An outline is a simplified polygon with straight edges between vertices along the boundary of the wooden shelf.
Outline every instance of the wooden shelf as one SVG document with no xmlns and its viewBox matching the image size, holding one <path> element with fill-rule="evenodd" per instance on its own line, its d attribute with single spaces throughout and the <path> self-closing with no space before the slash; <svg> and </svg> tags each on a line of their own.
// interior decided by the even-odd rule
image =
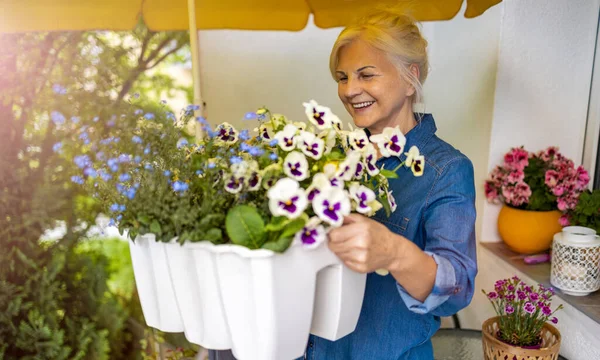
<svg viewBox="0 0 600 360">
<path fill-rule="evenodd" d="M 547 287 L 551 287 L 555 289 L 558 297 L 575 308 L 583 313 L 591 319 L 600 324 L 600 290 L 586 296 L 573 296 L 562 293 L 559 289 L 553 287 L 550 283 L 550 263 L 544 263 L 532 265 L 526 264 L 523 259 L 526 256 L 514 252 L 507 248 L 505 244 L 501 242 L 495 243 L 486 243 L 480 242 L 479 246 L 483 247 L 501 259 L 508 264 L 514 267 L 535 281 L 542 284 Z"/>
</svg>

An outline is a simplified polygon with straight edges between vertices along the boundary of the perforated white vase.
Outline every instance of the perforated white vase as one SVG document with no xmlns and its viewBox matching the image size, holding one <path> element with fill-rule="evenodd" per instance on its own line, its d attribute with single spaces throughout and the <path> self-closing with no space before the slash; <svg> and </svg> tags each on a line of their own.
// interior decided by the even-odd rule
<svg viewBox="0 0 600 360">
<path fill-rule="evenodd" d="M 299 246 L 291 246 L 283 255 L 267 250 L 252 250 L 236 245 L 214 245 L 208 242 L 180 244 L 167 244 L 169 265 L 178 305 L 181 310 L 186 336 L 189 341 L 211 349 L 231 349 L 238 360 L 290 360 L 302 356 L 310 333 L 331 340 L 336 340 L 354 331 L 359 316 L 365 289 L 366 276 L 352 271 L 342 265 L 337 257 L 324 244 L 313 250 L 306 250 Z"/>
<path fill-rule="evenodd" d="M 184 330 L 182 319 L 177 304 L 167 261 L 166 247 L 168 244 L 155 241 L 155 236 L 151 234 L 136 237 L 135 241 L 129 241 L 133 268 L 138 293 L 144 317 L 148 326 L 167 332 L 180 332 Z"/>
<path fill-rule="evenodd" d="M 551 279 L 550 280 L 552 285 L 560 289 L 566 294 L 576 296 L 584 296 L 600 289 L 600 238 L 593 229 L 575 226 L 564 227 L 563 232 L 555 234 L 552 247 Z"/>
</svg>

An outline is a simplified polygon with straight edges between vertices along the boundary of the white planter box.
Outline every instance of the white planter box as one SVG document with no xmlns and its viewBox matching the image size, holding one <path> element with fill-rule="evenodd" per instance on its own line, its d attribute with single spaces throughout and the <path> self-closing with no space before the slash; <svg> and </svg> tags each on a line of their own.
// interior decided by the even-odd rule
<svg viewBox="0 0 600 360">
<path fill-rule="evenodd" d="M 136 285 L 140 300 L 142 309 L 147 325 L 165 332 L 182 332 L 184 328 L 180 313 L 175 298 L 167 261 L 166 249 L 167 243 L 155 242 L 155 236 L 151 234 L 136 237 L 135 242 L 129 241 Z"/>
<path fill-rule="evenodd" d="M 166 287 L 163 292 L 173 294 L 176 302 L 168 304 L 154 300 L 147 302 L 156 305 L 158 314 L 162 314 L 163 306 L 181 311 L 182 329 L 189 341 L 210 349 L 232 349 L 235 356 L 241 360 L 290 360 L 303 356 L 309 333 L 331 340 L 336 340 L 354 331 L 361 309 L 367 275 L 356 273 L 343 266 L 338 258 L 323 244 L 315 250 L 306 250 L 298 246 L 291 246 L 283 255 L 267 250 L 252 250 L 236 245 L 214 245 L 208 242 L 178 244 L 173 242 L 159 244 L 167 252 L 168 270 L 160 273 L 171 275 L 173 288 Z M 153 273 L 134 266 L 138 282 L 137 272 Z M 140 297 L 159 295 L 140 291 Z"/>
</svg>

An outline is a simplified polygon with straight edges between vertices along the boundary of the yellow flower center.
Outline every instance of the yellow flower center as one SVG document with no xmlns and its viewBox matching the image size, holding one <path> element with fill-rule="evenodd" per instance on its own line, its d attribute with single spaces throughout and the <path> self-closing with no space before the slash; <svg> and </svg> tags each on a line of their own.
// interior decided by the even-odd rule
<svg viewBox="0 0 600 360">
<path fill-rule="evenodd" d="M 292 205 L 293 202 L 290 200 L 288 200 L 284 203 L 288 206 Z"/>
</svg>

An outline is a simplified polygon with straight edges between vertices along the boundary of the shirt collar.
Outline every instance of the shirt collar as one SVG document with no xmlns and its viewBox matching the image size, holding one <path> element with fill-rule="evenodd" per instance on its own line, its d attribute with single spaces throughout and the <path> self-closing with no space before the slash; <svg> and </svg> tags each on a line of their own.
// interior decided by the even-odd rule
<svg viewBox="0 0 600 360">
<path fill-rule="evenodd" d="M 434 118 L 431 114 L 421 114 L 417 113 L 415 115 L 417 119 L 417 125 L 410 130 L 406 135 L 405 133 L 406 141 L 405 147 L 406 151 L 412 146 L 417 146 L 420 150 L 435 133 L 437 129 Z M 365 128 L 364 130 L 368 137 L 371 135 L 369 130 Z M 403 158 L 405 154 L 401 154 L 401 158 Z"/>
</svg>

